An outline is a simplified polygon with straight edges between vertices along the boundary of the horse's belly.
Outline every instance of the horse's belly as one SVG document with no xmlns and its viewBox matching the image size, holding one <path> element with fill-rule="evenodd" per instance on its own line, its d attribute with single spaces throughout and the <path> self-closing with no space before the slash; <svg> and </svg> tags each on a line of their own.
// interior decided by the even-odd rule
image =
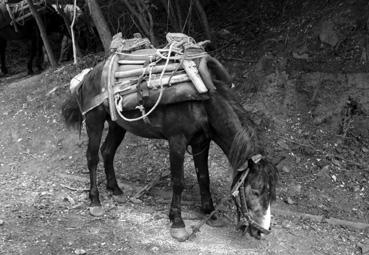
<svg viewBox="0 0 369 255">
<path fill-rule="evenodd" d="M 134 123 L 132 122 L 128 122 L 120 118 L 118 118 L 117 123 L 127 131 L 135 135 L 146 138 L 155 139 L 166 139 L 166 137 L 162 134 L 161 129 L 163 128 L 159 127 L 155 127 L 145 123 L 145 122 L 141 120 Z"/>
<path fill-rule="evenodd" d="M 149 115 L 146 121 L 142 120 L 134 121 L 130 122 L 125 120 L 121 117 L 118 117 L 117 123 L 127 131 L 136 135 L 147 138 L 164 139 L 177 135 L 182 134 L 190 139 L 195 134 L 202 131 L 205 125 L 206 127 L 207 118 L 203 108 L 200 102 L 187 102 L 174 105 L 159 106 L 156 110 Z M 142 114 L 138 111 L 132 111 L 130 112 L 124 112 L 124 117 L 130 119 L 139 118 Z"/>
</svg>

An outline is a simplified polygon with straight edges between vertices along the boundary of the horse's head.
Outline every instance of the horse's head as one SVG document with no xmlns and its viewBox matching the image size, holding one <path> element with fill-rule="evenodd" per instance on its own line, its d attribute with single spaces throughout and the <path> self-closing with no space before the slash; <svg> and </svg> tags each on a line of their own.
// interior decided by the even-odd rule
<svg viewBox="0 0 369 255">
<path fill-rule="evenodd" d="M 234 198 L 236 204 L 238 216 L 238 227 L 244 231 L 248 230 L 251 236 L 260 239 L 262 234 L 269 234 L 271 227 L 271 204 L 276 198 L 277 170 L 274 165 L 259 154 L 248 160 L 243 169 L 235 174 L 232 186 L 232 195 Z"/>
</svg>

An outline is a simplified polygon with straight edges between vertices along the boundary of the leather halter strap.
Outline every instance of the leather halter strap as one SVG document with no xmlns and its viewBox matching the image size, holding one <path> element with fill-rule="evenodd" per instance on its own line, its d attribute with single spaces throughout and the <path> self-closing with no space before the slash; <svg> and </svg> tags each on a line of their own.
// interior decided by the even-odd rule
<svg viewBox="0 0 369 255">
<path fill-rule="evenodd" d="M 245 226 L 247 221 L 248 225 L 253 227 L 260 231 L 262 233 L 266 235 L 270 234 L 272 232 L 269 230 L 264 228 L 254 220 L 252 218 L 248 209 L 246 201 L 244 183 L 248 174 L 249 174 L 250 168 L 245 169 L 240 176 L 237 181 L 233 186 L 231 190 L 231 195 L 235 203 L 240 215 L 240 224 Z"/>
</svg>

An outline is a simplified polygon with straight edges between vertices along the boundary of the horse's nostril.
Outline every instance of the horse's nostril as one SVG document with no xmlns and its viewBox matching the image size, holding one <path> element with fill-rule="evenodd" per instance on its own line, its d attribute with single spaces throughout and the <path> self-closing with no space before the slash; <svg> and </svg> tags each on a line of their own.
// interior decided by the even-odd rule
<svg viewBox="0 0 369 255">
<path fill-rule="evenodd" d="M 256 235 L 255 238 L 259 240 L 260 240 L 263 235 L 261 232 L 261 231 L 258 230 Z"/>
<path fill-rule="evenodd" d="M 256 239 L 259 240 L 261 239 L 262 235 L 261 231 L 259 231 L 259 230 L 252 227 L 250 227 L 249 230 L 249 234 Z"/>
</svg>

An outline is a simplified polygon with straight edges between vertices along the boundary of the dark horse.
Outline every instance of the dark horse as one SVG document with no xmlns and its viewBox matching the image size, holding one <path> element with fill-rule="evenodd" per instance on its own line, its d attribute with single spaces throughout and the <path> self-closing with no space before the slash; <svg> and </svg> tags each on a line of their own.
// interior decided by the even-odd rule
<svg viewBox="0 0 369 255">
<path fill-rule="evenodd" d="M 27 65 L 28 74 L 33 74 L 33 60 L 36 55 L 36 66 L 41 72 L 42 68 L 43 58 L 43 53 L 42 48 L 43 44 L 37 24 L 35 19 L 31 18 L 24 21 L 24 24 L 17 24 L 17 31 L 15 31 L 15 28 L 9 24 L 9 25 L 0 28 L 0 52 L 1 70 L 3 74 L 7 74 L 8 70 L 6 66 L 5 56 L 7 44 L 7 41 L 16 40 L 27 40 L 31 42 L 30 46 L 29 51 L 30 56 Z M 61 33 L 65 33 L 64 19 L 50 6 L 48 4 L 45 11 L 39 12 L 40 16 L 43 21 L 47 34 L 50 34 L 54 32 Z"/>
<path fill-rule="evenodd" d="M 191 101 L 162 106 L 158 106 L 149 117 L 150 124 L 143 121 L 127 122 L 119 117 L 116 122 L 111 120 L 108 103 L 104 103 L 89 111 L 84 115 L 88 138 L 87 158 L 90 175 L 90 190 L 89 195 L 91 202 L 90 214 L 103 215 L 100 203 L 96 177 L 97 166 L 99 159 L 98 154 L 105 121 L 109 126 L 108 133 L 101 149 L 107 181 L 107 187 L 115 196 L 124 194 L 117 184 L 113 162 L 114 156 L 127 131 L 142 137 L 168 140 L 169 144 L 170 166 L 173 194 L 169 213 L 169 217 L 172 223 L 171 230 L 171 236 L 180 241 L 186 240 L 189 235 L 186 231 L 184 222 L 181 216 L 181 196 L 184 186 L 184 156 L 187 146 L 191 145 L 198 182 L 200 187 L 202 209 L 204 213 L 210 213 L 215 210 L 209 188 L 208 154 L 211 140 L 215 142 L 223 151 L 228 158 L 233 169 L 233 187 L 246 168 L 248 174 L 243 184 L 241 207 L 246 210 L 248 215 L 259 227 L 249 224 L 249 233 L 256 238 L 260 238 L 262 233 L 261 229 L 270 229 L 270 206 L 276 195 L 277 170 L 273 164 L 262 155 L 254 124 L 230 88 L 225 84 L 214 79 L 216 90 L 209 93 L 209 99 L 204 101 Z M 100 63 L 89 73 L 85 76 L 77 95 L 73 95 L 62 105 L 62 114 L 67 125 L 81 127 L 82 117 L 79 106 L 82 100 L 93 97 L 102 91 L 101 76 L 104 63 Z M 141 116 L 139 111 L 125 112 L 126 117 L 133 118 Z M 252 160 L 254 154 L 262 157 L 257 161 Z M 213 66 L 209 66 L 214 74 L 217 70 Z"/>
</svg>

